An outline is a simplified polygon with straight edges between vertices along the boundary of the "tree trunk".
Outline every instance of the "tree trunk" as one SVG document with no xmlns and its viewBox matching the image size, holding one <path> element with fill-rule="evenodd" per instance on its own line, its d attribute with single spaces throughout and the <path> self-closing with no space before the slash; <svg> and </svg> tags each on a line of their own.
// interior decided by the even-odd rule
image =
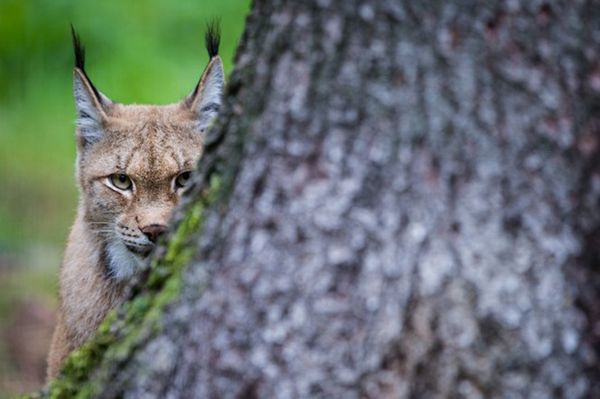
<svg viewBox="0 0 600 399">
<path fill-rule="evenodd" d="M 95 340 L 71 357 L 62 376 L 50 386 L 51 393 L 68 396 L 78 392 L 105 398 L 267 398 L 271 397 L 352 398 L 600 398 L 600 150 L 600 8 L 592 1 L 476 1 L 256 0 L 240 46 L 223 113 L 210 133 L 194 191 L 178 217 L 181 225 L 129 303 L 108 318 Z"/>
</svg>

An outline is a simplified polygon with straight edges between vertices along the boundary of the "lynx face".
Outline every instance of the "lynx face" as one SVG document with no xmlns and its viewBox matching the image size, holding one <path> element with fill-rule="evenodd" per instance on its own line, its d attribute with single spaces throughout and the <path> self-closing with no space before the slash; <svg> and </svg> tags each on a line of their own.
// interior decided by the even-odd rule
<svg viewBox="0 0 600 399">
<path fill-rule="evenodd" d="M 190 176 L 202 153 L 204 132 L 215 117 L 220 107 L 224 76 L 221 60 L 216 53 L 218 37 L 207 35 L 207 46 L 211 60 L 193 92 L 179 103 L 163 106 L 141 105 L 124 105 L 113 102 L 95 88 L 84 70 L 84 52 L 78 38 L 74 33 L 76 64 L 74 72 L 74 91 L 78 115 L 77 124 L 77 139 L 78 145 L 77 174 L 84 217 L 88 230 L 100 240 L 108 275 L 117 280 L 125 280 L 143 267 L 145 259 L 154 247 L 160 235 L 165 232 L 172 211 L 189 185 Z"/>
</svg>

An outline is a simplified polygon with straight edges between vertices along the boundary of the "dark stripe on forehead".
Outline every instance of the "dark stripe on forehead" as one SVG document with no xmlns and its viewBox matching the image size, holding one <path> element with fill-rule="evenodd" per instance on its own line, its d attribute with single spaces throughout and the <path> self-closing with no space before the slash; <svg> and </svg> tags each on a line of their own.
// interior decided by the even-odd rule
<svg viewBox="0 0 600 399">
<path fill-rule="evenodd" d="M 155 120 L 151 120 L 146 123 L 147 127 L 144 143 L 145 148 L 149 166 L 150 170 L 154 170 L 155 168 L 157 156 L 157 151 L 156 144 L 157 134 L 159 130 L 159 126 Z"/>
<path fill-rule="evenodd" d="M 180 155 L 179 153 L 174 150 L 172 146 L 167 146 L 166 148 L 165 146 L 165 151 L 170 155 L 177 165 L 178 169 L 181 171 L 184 167 L 184 160 Z"/>
<path fill-rule="evenodd" d="M 137 130 L 137 133 L 142 133 L 145 129 L 148 123 L 148 121 L 144 121 Z"/>
<path fill-rule="evenodd" d="M 158 157 L 156 145 L 153 144 L 155 143 L 151 143 L 150 148 L 148 152 L 148 161 L 150 170 L 154 170 L 156 167 L 156 162 Z"/>
<path fill-rule="evenodd" d="M 139 147 L 138 146 L 134 146 L 129 152 L 125 158 L 123 167 L 123 171 L 125 171 L 128 169 L 134 154 L 135 153 L 138 151 Z"/>
<path fill-rule="evenodd" d="M 166 145 L 167 137 L 171 134 L 166 132 L 171 132 L 170 127 L 169 125 L 164 125 L 166 124 L 162 123 L 157 127 L 156 133 L 158 145 L 162 146 Z"/>
<path fill-rule="evenodd" d="M 158 142 L 157 143 L 157 151 L 159 152 L 159 156 L 162 158 L 166 157 L 167 153 L 167 151 L 172 148 L 168 146 L 168 142 L 167 140 L 169 136 L 168 131 L 168 127 L 163 124 L 161 124 L 161 131 L 157 133 Z"/>
</svg>

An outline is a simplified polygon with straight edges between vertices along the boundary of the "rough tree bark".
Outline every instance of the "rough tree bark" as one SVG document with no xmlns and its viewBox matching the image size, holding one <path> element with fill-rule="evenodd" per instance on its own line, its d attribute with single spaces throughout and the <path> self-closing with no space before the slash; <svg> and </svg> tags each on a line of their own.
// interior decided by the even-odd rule
<svg viewBox="0 0 600 399">
<path fill-rule="evenodd" d="M 423 398 L 437 397 L 500 398 L 600 398 L 600 216 L 600 8 L 592 1 L 469 1 L 265 0 L 254 2 L 227 94 L 226 108 L 211 131 L 193 194 L 177 217 L 184 222 L 130 302 L 103 325 L 96 340 L 72 357 L 61 378 L 51 385 L 50 393 L 67 396 L 79 392 L 97 397 L 166 398 L 240 397 Z"/>
</svg>

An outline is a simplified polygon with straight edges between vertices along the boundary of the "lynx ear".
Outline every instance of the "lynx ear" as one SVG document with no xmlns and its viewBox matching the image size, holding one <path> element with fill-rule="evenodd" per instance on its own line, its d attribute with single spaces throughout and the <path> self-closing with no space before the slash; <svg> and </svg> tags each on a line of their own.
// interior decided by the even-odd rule
<svg viewBox="0 0 600 399">
<path fill-rule="evenodd" d="M 79 37 L 71 25 L 75 58 L 75 65 L 73 75 L 74 82 L 73 85 L 74 95 L 77 113 L 77 131 L 78 145 L 82 148 L 98 141 L 103 137 L 103 123 L 106 119 L 106 113 L 109 107 L 112 103 L 109 99 L 97 90 L 85 72 L 85 49 L 81 43 Z"/>
<path fill-rule="evenodd" d="M 195 116 L 199 132 L 203 133 L 213 121 L 217 114 L 222 104 L 222 97 L 224 86 L 224 72 L 221 59 L 218 55 L 220 36 L 218 24 L 214 22 L 208 25 L 207 31 L 205 36 L 206 46 L 210 59 L 210 61 L 194 90 L 184 101 L 185 105 L 191 109 Z"/>
</svg>

